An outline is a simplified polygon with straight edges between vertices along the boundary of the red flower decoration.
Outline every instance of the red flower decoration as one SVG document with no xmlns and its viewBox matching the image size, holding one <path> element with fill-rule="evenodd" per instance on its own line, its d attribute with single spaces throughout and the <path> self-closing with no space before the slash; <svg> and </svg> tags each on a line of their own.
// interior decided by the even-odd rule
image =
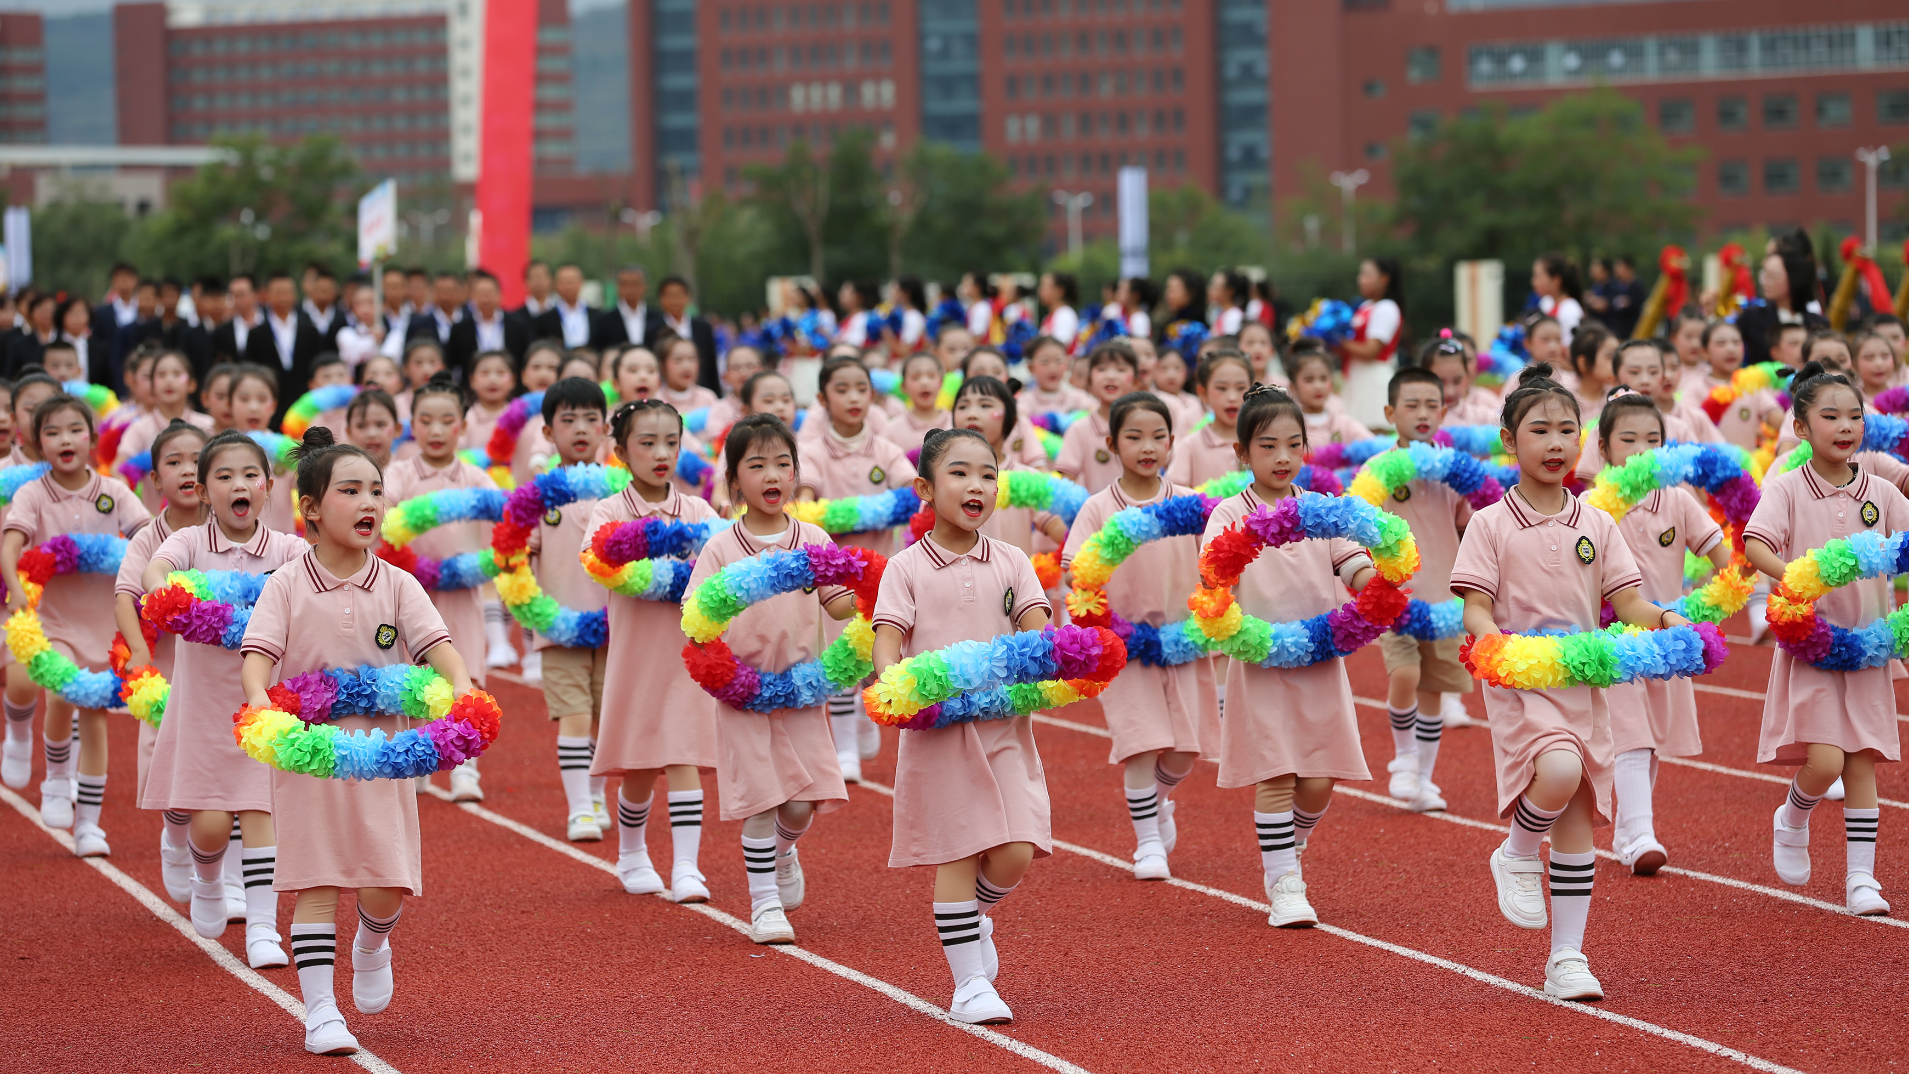
<svg viewBox="0 0 1909 1074">
<path fill-rule="evenodd" d="M 282 682 L 268 688 L 267 695 L 274 708 L 294 716 L 301 715 L 302 706 L 300 697 L 297 692 L 286 687 Z"/>
<path fill-rule="evenodd" d="M 686 645 L 682 653 L 687 668 L 693 680 L 706 691 L 713 694 L 725 687 L 735 675 L 738 665 L 729 648 L 720 637 L 700 646 L 693 642 Z"/>
<path fill-rule="evenodd" d="M 450 718 L 467 723 L 477 731 L 487 745 L 495 741 L 501 730 L 501 710 L 493 697 L 483 690 L 475 689 L 454 701 L 449 713 Z"/>
<path fill-rule="evenodd" d="M 1258 538 L 1243 528 L 1236 525 L 1228 528 L 1214 538 L 1200 556 L 1199 567 L 1203 581 L 1210 588 L 1231 588 L 1237 584 L 1245 567 L 1255 560 L 1260 551 L 1261 543 Z"/>
</svg>

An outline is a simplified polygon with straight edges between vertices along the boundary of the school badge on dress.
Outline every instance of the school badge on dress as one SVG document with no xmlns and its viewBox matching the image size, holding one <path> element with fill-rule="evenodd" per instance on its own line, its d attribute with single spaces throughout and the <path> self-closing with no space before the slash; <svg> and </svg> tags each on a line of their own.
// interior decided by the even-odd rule
<svg viewBox="0 0 1909 1074">
<path fill-rule="evenodd" d="M 1014 589 L 1011 585 L 1007 589 L 1004 595 L 1003 604 L 1004 615 L 1011 617 L 1014 603 Z"/>
<path fill-rule="evenodd" d="M 885 472 L 881 467 L 877 466 L 872 468 L 869 474 L 869 479 L 872 485 L 880 485 L 885 481 Z"/>
<path fill-rule="evenodd" d="M 552 507 L 545 512 L 543 516 L 543 523 L 549 526 L 555 527 L 561 524 L 562 518 L 562 514 L 560 508 Z"/>
<path fill-rule="evenodd" d="M 1110 461 L 1110 456 L 1108 452 L 1104 449 L 1096 449 L 1095 456 L 1096 461 L 1103 464 Z"/>
<path fill-rule="evenodd" d="M 1860 516 L 1866 526 L 1875 526 L 1879 520 L 1880 515 L 1879 510 L 1872 501 L 1865 501 L 1861 507 Z"/>
<path fill-rule="evenodd" d="M 111 514 L 115 508 L 115 502 L 113 498 L 110 494 L 103 493 L 95 500 L 94 505 L 97 511 L 102 514 Z"/>
<path fill-rule="evenodd" d="M 1588 536 L 1581 536 L 1576 545 L 1575 550 L 1578 558 L 1585 564 L 1590 564 L 1595 561 L 1597 553 L 1594 545 Z"/>
<path fill-rule="evenodd" d="M 374 638 L 376 644 L 382 650 L 390 650 L 397 640 L 397 631 L 394 625 L 382 624 L 376 630 Z"/>
<path fill-rule="evenodd" d="M 1403 503 L 1407 501 L 1411 498 L 1412 494 L 1409 486 L 1405 484 L 1400 484 L 1391 494 L 1391 498 L 1397 502 Z"/>
<path fill-rule="evenodd" d="M 1670 548 L 1676 540 L 1676 529 L 1674 526 L 1662 532 L 1658 537 L 1657 540 L 1661 547 Z"/>
</svg>

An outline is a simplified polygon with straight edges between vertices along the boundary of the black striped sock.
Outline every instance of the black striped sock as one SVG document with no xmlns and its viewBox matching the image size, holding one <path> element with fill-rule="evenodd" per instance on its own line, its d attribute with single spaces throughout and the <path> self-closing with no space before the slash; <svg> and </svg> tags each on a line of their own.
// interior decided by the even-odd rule
<svg viewBox="0 0 1909 1074">
<path fill-rule="evenodd" d="M 1416 740 L 1420 743 L 1437 743 L 1441 740 L 1443 723 L 1441 715 L 1435 715 L 1429 718 L 1419 714 L 1415 720 Z"/>
<path fill-rule="evenodd" d="M 1312 832 L 1327 811 L 1329 805 L 1316 812 L 1309 812 L 1294 806 L 1293 813 L 1293 829 L 1295 842 L 1299 846 L 1305 846 Z"/>
<path fill-rule="evenodd" d="M 827 714 L 832 718 L 843 718 L 855 715 L 855 692 L 851 690 L 829 695 L 826 702 Z"/>
<path fill-rule="evenodd" d="M 1550 857 L 1549 866 L 1550 893 L 1553 898 L 1564 897 L 1587 897 L 1591 896 L 1595 869 L 1595 863 L 1575 864 L 1561 862 L 1560 857 L 1572 857 L 1554 852 Z"/>
<path fill-rule="evenodd" d="M 274 846 L 241 849 L 243 884 L 245 888 L 270 888 L 275 878 L 275 860 L 276 850 Z"/>
<path fill-rule="evenodd" d="M 35 703 L 31 701 L 24 705 L 17 705 L 9 699 L 0 698 L 0 708 L 4 709 L 5 717 L 9 725 L 24 724 L 30 724 L 35 712 Z"/>
<path fill-rule="evenodd" d="M 1526 796 L 1521 796 L 1515 806 L 1512 827 L 1505 846 L 1506 853 L 1515 857 L 1535 857 L 1544 837 L 1564 810 L 1546 811 L 1539 808 Z"/>
<path fill-rule="evenodd" d="M 990 881 L 982 874 L 977 872 L 975 890 L 977 904 L 981 913 L 988 913 L 1015 890 L 1018 885 L 1001 886 Z"/>
<path fill-rule="evenodd" d="M 1822 799 L 1821 795 L 1812 796 L 1801 791 L 1797 782 L 1793 777 L 1785 804 L 1785 815 L 1783 819 L 1785 827 L 1796 829 L 1807 827 L 1810 813 Z"/>
<path fill-rule="evenodd" d="M 227 852 L 228 844 L 220 844 L 216 849 L 208 850 L 202 849 L 188 837 L 188 843 L 194 863 L 194 875 L 197 881 L 209 884 L 222 879 L 223 871 L 222 864 Z"/>
<path fill-rule="evenodd" d="M 165 824 L 169 827 L 177 827 L 189 824 L 191 817 L 190 812 L 181 810 L 163 810 L 162 815 Z"/>
<path fill-rule="evenodd" d="M 76 781 L 75 816 L 76 822 L 83 825 L 89 824 L 97 826 L 101 815 L 107 778 L 105 775 L 92 776 L 80 774 Z"/>
<path fill-rule="evenodd" d="M 203 850 L 193 843 L 188 842 L 194 862 L 203 866 L 215 865 L 223 861 L 226 849 L 224 846 L 212 851 Z"/>
<path fill-rule="evenodd" d="M 775 825 L 776 839 L 776 852 L 778 857 L 787 853 L 795 844 L 813 825 L 813 814 L 811 814 L 809 823 L 800 829 L 791 829 L 778 814 Z"/>
<path fill-rule="evenodd" d="M 1288 873 L 1297 871 L 1296 841 L 1294 827 L 1294 812 L 1289 810 L 1276 813 L 1263 813 L 1256 810 L 1253 814 L 1258 844 L 1266 877 L 1276 880 Z"/>
<path fill-rule="evenodd" d="M 560 736 L 557 748 L 557 755 L 560 770 L 582 770 L 587 772 L 593 760 L 593 747 L 589 739 L 580 737 L 573 739 Z"/>
<path fill-rule="evenodd" d="M 651 805 L 647 800 L 640 805 L 632 804 L 619 794 L 617 800 L 617 820 L 620 827 L 634 829 L 642 829 L 646 827 L 651 810 Z"/>
<path fill-rule="evenodd" d="M 380 918 L 368 914 L 361 902 L 357 907 L 359 926 L 353 945 L 359 950 L 370 951 L 377 951 L 386 944 L 389 934 L 397 923 L 403 912 L 402 904 L 388 918 Z"/>
<path fill-rule="evenodd" d="M 1844 810 L 1847 874 L 1860 874 L 1874 876 L 1876 848 L 1879 823 L 1879 808 L 1853 809 L 1846 806 Z"/>
<path fill-rule="evenodd" d="M 1137 823 L 1147 820 L 1157 821 L 1159 811 L 1157 791 L 1150 787 L 1144 789 L 1126 788 L 1126 800 L 1131 820 Z"/>
<path fill-rule="evenodd" d="M 752 914 L 772 902 L 779 902 L 779 895 L 775 880 L 776 841 L 774 837 L 760 839 L 743 836 L 741 840 L 747 881 L 750 893 Z"/>
<path fill-rule="evenodd" d="M 1596 864 L 1595 851 L 1573 854 L 1560 852 L 1553 846 L 1548 864 L 1552 924 L 1551 949 L 1553 953 L 1566 949 L 1582 951 L 1583 938 L 1590 908 Z"/>
<path fill-rule="evenodd" d="M 43 739 L 43 746 L 47 779 L 67 778 L 71 774 L 68 770 L 72 757 L 73 743 L 71 738 L 61 741 Z"/>
<path fill-rule="evenodd" d="M 290 930 L 292 949 L 291 953 L 296 969 L 300 971 L 320 967 L 334 966 L 336 954 L 336 924 L 310 924 L 292 923 Z M 308 1009 L 312 1004 L 312 996 L 307 991 L 306 1002 Z M 301 972 L 301 985 L 305 981 Z"/>
<path fill-rule="evenodd" d="M 963 908 L 948 913 L 939 910 L 934 914 L 937 928 L 942 946 L 948 947 L 979 942 L 981 937 L 980 910 L 974 903 L 936 904 L 938 906 L 958 906 Z"/>
<path fill-rule="evenodd" d="M 701 791 L 669 792 L 668 811 L 672 828 L 702 825 L 704 800 Z"/>
<path fill-rule="evenodd" d="M 1153 776 L 1154 782 L 1169 793 L 1190 775 L 1191 769 L 1177 775 L 1167 771 L 1163 766 L 1160 760 L 1156 757 Z"/>
<path fill-rule="evenodd" d="M 1407 755 L 1414 749 L 1414 728 L 1417 721 L 1418 711 L 1416 705 L 1405 711 L 1396 710 L 1388 704 L 1387 708 L 1396 755 Z"/>
</svg>

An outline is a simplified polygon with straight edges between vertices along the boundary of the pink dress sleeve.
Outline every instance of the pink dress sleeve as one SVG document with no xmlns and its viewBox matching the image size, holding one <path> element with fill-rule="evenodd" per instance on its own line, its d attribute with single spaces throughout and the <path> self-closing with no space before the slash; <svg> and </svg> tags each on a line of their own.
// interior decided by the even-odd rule
<svg viewBox="0 0 1909 1074">
<path fill-rule="evenodd" d="M 912 549 L 899 554 L 891 560 L 883 574 L 871 623 L 875 626 L 885 625 L 900 631 L 905 637 L 911 632 L 916 622 L 917 612 L 912 567 L 921 557 L 921 553 Z"/>
<path fill-rule="evenodd" d="M 1500 576 L 1498 537 L 1494 523 L 1497 512 L 1504 510 L 1501 506 L 1495 505 L 1478 515 L 1468 527 L 1461 541 L 1452 571 L 1451 588 L 1461 596 L 1466 589 L 1497 601 Z"/>
<path fill-rule="evenodd" d="M 51 535 L 42 534 L 41 509 L 47 501 L 38 479 L 26 484 L 16 493 L 6 514 L 6 520 L 0 531 L 18 531 L 24 535 L 26 547 L 32 547 Z"/>
<path fill-rule="evenodd" d="M 295 571 L 281 571 L 268 578 L 255 605 L 241 644 L 241 653 L 257 653 L 267 657 L 277 664 L 282 658 L 289 640 L 290 600 Z"/>
<path fill-rule="evenodd" d="M 1766 481 L 1758 504 L 1744 528 L 1744 540 L 1754 538 L 1760 540 L 1779 556 L 1789 559 L 1788 540 L 1791 528 L 1790 483 L 1785 474 Z"/>
<path fill-rule="evenodd" d="M 423 664 L 428 653 L 439 645 L 448 643 L 451 639 L 441 614 L 417 579 L 410 572 L 393 570 L 389 573 L 395 578 L 398 628 L 414 663 Z"/>
<path fill-rule="evenodd" d="M 116 506 L 115 520 L 120 534 L 129 536 L 152 519 L 151 513 L 140 499 L 121 481 L 107 477 L 104 481 L 106 491 L 113 496 Z"/>
<path fill-rule="evenodd" d="M 1343 583 L 1350 589 L 1354 578 L 1364 568 L 1374 566 L 1369 552 L 1362 546 L 1345 538 L 1331 538 L 1328 543 L 1333 569 Z"/>
<path fill-rule="evenodd" d="M 1091 424 L 1085 421 L 1076 421 L 1063 436 L 1062 446 L 1053 467 L 1068 479 L 1077 481 L 1085 470 L 1089 449 L 1087 438 L 1091 433 Z"/>
</svg>

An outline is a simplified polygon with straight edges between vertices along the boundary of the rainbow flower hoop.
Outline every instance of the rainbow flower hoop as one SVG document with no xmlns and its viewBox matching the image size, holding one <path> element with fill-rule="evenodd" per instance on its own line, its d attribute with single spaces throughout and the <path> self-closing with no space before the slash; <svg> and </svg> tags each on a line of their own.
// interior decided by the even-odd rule
<svg viewBox="0 0 1909 1074">
<path fill-rule="evenodd" d="M 785 505 L 785 513 L 796 520 L 816 525 L 832 536 L 838 536 L 882 531 L 906 524 L 923 504 L 910 485 L 870 495 L 829 500 L 797 501 Z"/>
<path fill-rule="evenodd" d="M 1655 491 L 1687 483 L 1702 488 L 1708 493 L 1713 513 L 1720 516 L 1733 550 L 1734 562 L 1705 585 L 1665 606 L 1696 622 L 1719 623 L 1746 605 L 1756 582 L 1741 557 L 1741 530 L 1760 500 L 1760 491 L 1751 473 L 1747 453 L 1735 446 L 1720 444 L 1679 444 L 1640 452 L 1620 466 L 1607 466 L 1598 473 L 1593 488 L 1586 493 L 1585 502 L 1620 520 L 1636 505 Z"/>
<path fill-rule="evenodd" d="M 1348 494 L 1381 509 L 1413 480 L 1436 482 L 1465 497 L 1473 509 L 1480 509 L 1502 500 L 1505 490 L 1486 464 L 1465 449 L 1412 442 L 1405 447 L 1391 449 L 1371 458 L 1354 478 Z M 1393 625 L 1392 632 L 1426 641 L 1437 641 L 1463 634 L 1463 599 L 1456 597 L 1434 604 L 1413 597 Z M 1460 435 L 1454 440 L 1477 439 L 1469 431 L 1487 428 L 1482 426 L 1456 427 Z"/>
<path fill-rule="evenodd" d="M 15 659 L 26 668 L 32 682 L 83 709 L 106 710 L 118 702 L 122 681 L 118 673 L 83 670 L 71 659 L 51 646 L 37 610 L 45 585 L 53 576 L 77 573 L 116 574 L 128 543 L 123 537 L 94 534 L 75 534 L 56 537 L 21 554 L 18 575 L 30 604 L 14 612 L 5 622 L 6 643 Z"/>
<path fill-rule="evenodd" d="M 1792 372 L 1788 367 L 1778 362 L 1764 362 L 1734 371 L 1730 384 L 1714 386 L 1700 405 L 1714 423 L 1720 423 L 1730 406 L 1742 397 L 1766 390 L 1777 391 Z"/>
<path fill-rule="evenodd" d="M 382 526 L 382 542 L 375 551 L 380 558 L 414 575 L 428 591 L 453 591 L 476 587 L 496 574 L 493 551 L 489 549 L 458 554 L 442 560 L 420 555 L 407 547 L 417 537 L 441 525 L 467 521 L 497 522 L 502 518 L 508 495 L 499 489 L 477 487 L 443 489 L 407 499 L 386 513 Z"/>
<path fill-rule="evenodd" d="M 479 562 L 488 571 L 494 571 L 499 597 L 519 623 L 568 648 L 597 648 L 607 641 L 607 617 L 604 609 L 583 612 L 564 607 L 543 592 L 529 566 L 528 536 L 548 513 L 579 500 L 608 498 L 628 487 L 630 472 L 593 464 L 563 467 L 540 475 L 509 494 L 500 521 L 493 527 L 491 555 Z"/>
<path fill-rule="evenodd" d="M 1128 660 L 1149 666 L 1166 667 L 1182 665 L 1205 655 L 1205 650 L 1188 638 L 1185 619 L 1161 626 L 1130 622 L 1112 608 L 1104 588 L 1115 570 L 1144 544 L 1165 538 L 1201 536 L 1218 499 L 1204 495 L 1170 497 L 1156 503 L 1124 509 L 1110 516 L 1102 527 L 1084 542 L 1071 562 L 1072 588 L 1065 598 L 1071 622 L 1078 626 L 1107 628 L 1122 639 Z"/>
<path fill-rule="evenodd" d="M 162 722 L 169 698 L 170 686 L 156 667 L 149 663 L 128 669 L 130 650 L 123 636 L 116 632 L 109 654 L 109 667 L 120 680 L 118 696 L 131 714 L 150 726 L 157 728 Z M 157 640 L 157 633 L 149 623 L 142 622 L 141 629 L 150 653 Z"/>
<path fill-rule="evenodd" d="M 874 722 L 907 730 L 935 729 L 967 721 L 1012 718 L 1059 707 L 1101 694 L 1125 664 L 1126 649 L 1119 636 L 1107 628 L 1071 625 L 1000 635 L 988 641 L 970 640 L 899 661 L 883 671 L 878 681 L 861 691 L 865 706 Z"/>
<path fill-rule="evenodd" d="M 1480 459 L 1488 459 L 1503 452 L 1503 447 L 1500 427 L 1496 425 L 1443 426 L 1434 435 L 1434 441 L 1438 446 L 1449 447 Z"/>
<path fill-rule="evenodd" d="M 523 430 L 534 414 L 540 419 L 545 391 L 539 390 L 515 397 L 504 408 L 483 451 L 460 452 L 460 456 L 490 473 L 500 486 L 507 489 L 514 488 L 514 478 L 509 483 L 497 475 L 500 469 L 506 476 L 510 473 L 517 446 Z M 600 382 L 605 394 L 606 415 L 615 405 L 618 398 L 610 382 Z"/>
<path fill-rule="evenodd" d="M 44 461 L 32 464 L 8 467 L 0 470 L 0 508 L 9 505 L 15 496 L 25 485 L 46 475 L 50 470 L 50 465 Z"/>
<path fill-rule="evenodd" d="M 1825 671 L 1856 671 L 1885 665 L 1891 659 L 1909 656 L 1909 606 L 1896 607 L 1890 614 L 1854 630 L 1826 622 L 1816 614 L 1814 603 L 1828 592 L 1856 580 L 1909 573 L 1909 532 L 1899 532 L 1887 537 L 1869 530 L 1837 539 L 1790 562 L 1781 583 L 1772 590 L 1768 606 L 1769 623 L 1781 647 L 1795 659 Z"/>
<path fill-rule="evenodd" d="M 1190 642 L 1262 668 L 1301 668 L 1349 654 L 1376 639 L 1405 613 L 1408 599 L 1399 586 L 1419 569 L 1419 553 L 1406 522 L 1359 499 L 1303 494 L 1282 499 L 1276 506 L 1261 506 L 1210 541 L 1200 556 L 1201 587 L 1188 599 L 1193 614 L 1186 627 Z M 1232 594 L 1245 568 L 1267 547 L 1279 547 L 1301 540 L 1336 537 L 1352 540 L 1369 550 L 1378 573 L 1350 603 L 1300 622 L 1271 623 L 1245 613 Z"/>
<path fill-rule="evenodd" d="M 861 547 L 811 544 L 796 550 L 775 550 L 731 564 L 699 585 L 683 602 L 682 630 L 690 640 L 681 653 L 690 675 L 705 691 L 730 707 L 765 713 L 818 706 L 830 695 L 858 685 L 872 673 L 873 630 L 869 623 L 887 558 Z M 840 636 L 818 657 L 778 672 L 768 672 L 743 664 L 720 638 L 731 621 L 747 607 L 784 593 L 835 585 L 848 586 L 856 595 L 857 613 Z"/>
<path fill-rule="evenodd" d="M 300 440 L 318 416 L 326 411 L 348 406 L 360 389 L 357 385 L 344 384 L 340 385 L 328 385 L 305 392 L 289 407 L 281 423 L 283 433 L 294 440 Z"/>
<path fill-rule="evenodd" d="M 734 524 L 731 520 L 717 519 L 694 523 L 654 517 L 602 525 L 579 551 L 579 560 L 593 579 L 614 593 L 638 599 L 680 604 L 697 555 L 709 539 Z"/>
<path fill-rule="evenodd" d="M 1469 639 L 1461 646 L 1461 660 L 1477 679 L 1506 689 L 1540 690 L 1587 686 L 1601 688 L 1642 679 L 1667 679 L 1710 674 L 1729 653 L 1716 623 L 1699 623 L 1653 630 L 1621 625 L 1575 633 L 1497 634 Z"/>
<path fill-rule="evenodd" d="M 268 575 L 242 571 L 170 571 L 165 585 L 145 595 L 140 604 L 140 618 L 160 631 L 176 635 L 189 642 L 237 650 L 241 644 L 253 609 Z"/>
<path fill-rule="evenodd" d="M 1900 461 L 1909 462 L 1909 421 L 1888 413 L 1864 415 L 1864 437 L 1858 452 L 1878 452 L 1888 454 Z M 1813 449 L 1806 440 L 1795 447 L 1781 463 L 1775 466 L 1775 472 L 1782 473 L 1799 468 L 1813 457 Z"/>
<path fill-rule="evenodd" d="M 295 453 L 301 441 L 277 432 L 266 430 L 253 430 L 246 434 L 264 449 L 275 470 L 281 473 L 295 469 L 296 463 Z"/>
<path fill-rule="evenodd" d="M 234 716 L 234 741 L 251 757 L 274 768 L 324 779 L 363 780 L 412 778 L 450 769 L 481 755 L 499 735 L 502 714 L 493 697 L 479 688 L 453 700 L 448 685 L 440 678 L 406 698 L 404 715 L 411 715 L 410 708 L 422 704 L 432 719 L 421 727 L 406 729 L 387 737 L 383 729 L 347 733 L 332 723 L 309 722 L 281 709 L 244 706 Z M 325 687 L 300 675 L 318 702 L 323 700 Z M 336 672 L 311 673 L 338 683 L 339 696 L 357 688 L 331 678 Z M 335 700 L 324 719 L 342 715 Z M 287 696 L 280 683 L 274 702 Z M 292 700 L 303 702 L 303 694 L 291 693 Z"/>
<path fill-rule="evenodd" d="M 1047 411 L 1029 416 L 1029 422 L 1035 430 L 1047 457 L 1050 461 L 1057 459 L 1063 444 L 1063 438 L 1068 428 L 1088 415 L 1086 410 L 1070 411 Z"/>
<path fill-rule="evenodd" d="M 1319 445 L 1311 451 L 1308 460 L 1312 465 L 1335 471 L 1346 468 L 1355 468 L 1363 465 L 1372 458 L 1396 447 L 1396 437 L 1373 437 L 1348 443 L 1327 443 Z"/>
</svg>

